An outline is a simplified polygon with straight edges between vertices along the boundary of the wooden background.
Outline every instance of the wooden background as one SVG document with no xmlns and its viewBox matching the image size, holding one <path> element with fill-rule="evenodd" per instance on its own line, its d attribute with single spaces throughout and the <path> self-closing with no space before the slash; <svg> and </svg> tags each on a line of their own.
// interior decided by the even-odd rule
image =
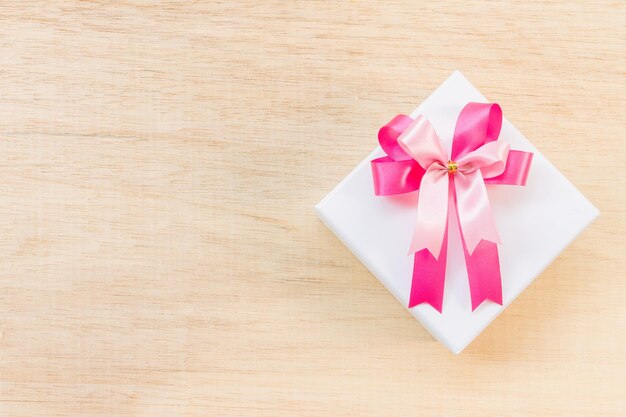
<svg viewBox="0 0 626 417">
<path fill-rule="evenodd" d="M 246 2 L 62 1 L 0 2 L 0 416 L 458 416 L 624 416 L 626 411 L 626 296 L 624 164 L 626 7 L 618 1 L 559 2 L 417 2 L 319 1 L 286 2 L 274 0 Z M 409 112 L 455 69 L 459 69 L 491 100 L 500 102 L 508 118 L 601 210 L 601 217 L 553 263 L 527 291 L 459 357 L 452 355 L 433 339 L 318 220 L 312 207 L 375 146 L 377 128 L 398 112 Z"/>
</svg>

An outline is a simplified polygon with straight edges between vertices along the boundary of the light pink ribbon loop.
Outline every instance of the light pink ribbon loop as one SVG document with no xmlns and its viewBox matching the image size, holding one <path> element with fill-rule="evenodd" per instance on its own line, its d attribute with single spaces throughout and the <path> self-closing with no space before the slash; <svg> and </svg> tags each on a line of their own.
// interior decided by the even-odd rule
<svg viewBox="0 0 626 417">
<path fill-rule="evenodd" d="M 428 120 L 421 115 L 411 122 L 404 116 L 397 116 L 379 132 L 379 142 L 389 156 L 371 161 L 375 192 L 379 196 L 419 190 L 417 206 L 417 218 L 409 251 L 415 258 L 409 307 L 428 302 L 441 313 L 446 262 L 449 206 L 455 210 L 460 229 L 472 296 L 472 310 L 488 299 L 501 304 L 502 300 L 499 261 L 496 243 L 500 243 L 489 202 L 486 183 L 525 185 L 532 158 L 532 153 L 509 150 L 509 145 L 498 139 L 502 121 L 502 113 L 498 104 L 468 103 L 457 119 L 452 147 L 452 158 L 448 157 L 445 147 Z"/>
<path fill-rule="evenodd" d="M 487 143 L 474 151 L 456 160 L 459 172 L 467 173 L 479 169 L 483 178 L 491 178 L 499 175 L 504 171 L 510 148 L 509 144 L 501 141 Z"/>
<path fill-rule="evenodd" d="M 415 160 L 426 170 L 432 165 L 438 163 L 444 168 L 447 161 L 447 153 L 440 139 L 437 135 L 434 129 L 428 120 L 419 114 L 416 118 L 398 138 L 398 144 L 409 156 Z"/>
</svg>

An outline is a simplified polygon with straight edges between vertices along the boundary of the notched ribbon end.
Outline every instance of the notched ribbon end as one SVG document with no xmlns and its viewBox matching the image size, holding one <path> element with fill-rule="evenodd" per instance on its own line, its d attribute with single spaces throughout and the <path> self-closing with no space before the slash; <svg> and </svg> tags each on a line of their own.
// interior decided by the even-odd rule
<svg viewBox="0 0 626 417">
<path fill-rule="evenodd" d="M 410 309 L 419 305 L 423 304 L 427 304 L 431 306 L 433 308 L 440 313 L 442 313 L 442 302 L 437 302 L 432 300 L 428 300 L 424 297 L 419 297 L 419 295 L 413 299 L 413 298 L 409 301 L 408 308 Z"/>
<path fill-rule="evenodd" d="M 477 300 L 472 299 L 472 312 L 473 312 L 486 301 L 490 301 L 497 304 L 501 306 L 503 305 L 501 292 L 498 297 L 498 295 L 496 295 L 492 297 L 486 297 L 479 301 Z"/>
<path fill-rule="evenodd" d="M 492 243 L 497 245 L 501 245 L 502 243 L 498 235 L 493 239 L 484 239 L 486 238 L 481 239 L 477 242 L 471 242 L 471 243 L 466 241 L 465 243 L 469 256 L 472 256 L 481 243 L 482 241 Z"/>
<path fill-rule="evenodd" d="M 434 260 L 438 261 L 440 256 L 441 256 L 441 249 L 437 251 L 432 250 L 426 246 L 417 244 L 415 245 L 412 244 L 407 254 L 407 256 L 409 256 L 413 255 L 418 252 L 424 250 L 434 258 Z"/>
</svg>

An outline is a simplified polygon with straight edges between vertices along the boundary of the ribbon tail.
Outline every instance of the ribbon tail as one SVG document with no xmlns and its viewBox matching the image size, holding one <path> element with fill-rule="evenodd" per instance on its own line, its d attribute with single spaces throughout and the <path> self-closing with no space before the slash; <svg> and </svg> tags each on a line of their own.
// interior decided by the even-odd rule
<svg viewBox="0 0 626 417">
<path fill-rule="evenodd" d="M 435 259 L 439 258 L 447 223 L 449 195 L 449 176 L 446 170 L 436 164 L 432 164 L 426 171 L 420 183 L 420 190 L 418 196 L 417 217 L 412 240 L 410 245 L 409 254 L 416 253 L 423 249 L 427 249 L 431 253 Z"/>
<path fill-rule="evenodd" d="M 496 244 L 488 241 L 482 240 L 471 255 L 463 241 L 464 252 L 469 282 L 472 306 L 472 312 L 486 300 L 490 300 L 502 306 L 502 288 L 498 249 Z"/>
<path fill-rule="evenodd" d="M 459 173 L 454 179 L 456 210 L 462 237 L 471 255 L 474 251 L 482 239 L 496 243 L 500 243 L 500 241 L 493 218 L 484 181 L 482 176 L 480 170 L 476 170 L 468 173 Z"/>
<path fill-rule="evenodd" d="M 425 303 L 429 304 L 440 313 L 442 312 L 443 299 L 446 268 L 448 229 L 446 224 L 446 228 L 440 253 L 437 259 L 426 249 L 422 249 L 414 254 L 414 265 L 413 269 L 412 282 L 408 307 L 411 308 L 420 304 Z"/>
<path fill-rule="evenodd" d="M 502 289 L 501 274 L 497 244 L 488 240 L 480 240 L 471 253 L 467 244 L 464 231 L 461 225 L 460 207 L 457 199 L 458 195 L 456 189 L 458 184 L 452 180 L 451 187 L 455 196 L 454 201 L 456 215 L 460 228 L 460 234 L 469 282 L 472 307 L 472 312 L 485 301 L 490 300 L 502 306 Z"/>
<path fill-rule="evenodd" d="M 450 205 L 446 204 L 442 210 L 445 217 L 443 217 L 443 235 L 438 256 L 434 256 L 430 249 L 424 248 L 414 253 L 414 262 L 410 295 L 409 300 L 409 308 L 425 303 L 429 304 L 440 313 L 442 312 L 447 257 L 448 239 L 448 217 Z M 447 201 L 453 201 L 453 181 L 444 181 L 447 188 Z"/>
</svg>

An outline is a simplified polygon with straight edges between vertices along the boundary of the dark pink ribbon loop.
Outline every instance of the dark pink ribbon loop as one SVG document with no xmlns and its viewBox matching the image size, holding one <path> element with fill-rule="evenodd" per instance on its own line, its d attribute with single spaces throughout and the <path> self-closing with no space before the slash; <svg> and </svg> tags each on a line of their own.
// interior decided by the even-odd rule
<svg viewBox="0 0 626 417">
<path fill-rule="evenodd" d="M 404 151 L 398 142 L 398 138 L 409 126 L 414 120 L 407 115 L 397 115 L 388 123 L 379 130 L 378 138 L 381 146 L 388 156 L 382 157 L 371 161 L 372 173 L 374 180 L 374 193 L 381 196 L 400 194 L 416 191 L 418 188 L 425 171 L 421 166 Z"/>
<path fill-rule="evenodd" d="M 442 312 L 448 237 L 448 209 L 454 210 L 459 224 L 469 280 L 473 310 L 487 299 L 502 305 L 502 289 L 497 244 L 499 240 L 492 217 L 485 184 L 525 185 L 532 160 L 532 152 L 510 151 L 507 144 L 498 140 L 502 123 L 502 112 L 498 104 L 468 103 L 458 116 L 452 146 L 452 156 L 449 160 L 439 138 L 428 121 L 421 116 L 414 120 L 404 115 L 397 116 L 379 130 L 379 143 L 388 155 L 371 161 L 375 194 L 384 196 L 421 190 L 418 199 L 418 216 L 410 251 L 415 255 L 409 308 L 425 302 Z"/>
<path fill-rule="evenodd" d="M 510 150 L 504 171 L 500 175 L 489 178 L 485 178 L 485 184 L 515 185 L 524 186 L 526 182 L 530 168 L 533 156 L 534 153 L 515 150 Z"/>
<path fill-rule="evenodd" d="M 395 161 L 407 160 L 412 159 L 400 146 L 397 140 L 400 135 L 404 132 L 413 121 L 413 119 L 409 116 L 400 114 L 396 116 L 388 123 L 381 128 L 378 134 L 379 144 L 388 156 Z"/>
<path fill-rule="evenodd" d="M 502 119 L 502 111 L 499 105 L 495 103 L 490 104 L 469 102 L 463 109 L 458 117 L 453 138 L 452 149 L 452 159 L 455 160 L 476 149 L 482 146 L 486 143 L 497 140 L 501 129 Z"/>
<path fill-rule="evenodd" d="M 395 161 L 389 157 L 382 157 L 371 161 L 372 174 L 374 179 L 374 191 L 376 195 L 383 196 L 407 193 L 418 190 L 421 179 L 425 172 L 414 159 Z"/>
</svg>

